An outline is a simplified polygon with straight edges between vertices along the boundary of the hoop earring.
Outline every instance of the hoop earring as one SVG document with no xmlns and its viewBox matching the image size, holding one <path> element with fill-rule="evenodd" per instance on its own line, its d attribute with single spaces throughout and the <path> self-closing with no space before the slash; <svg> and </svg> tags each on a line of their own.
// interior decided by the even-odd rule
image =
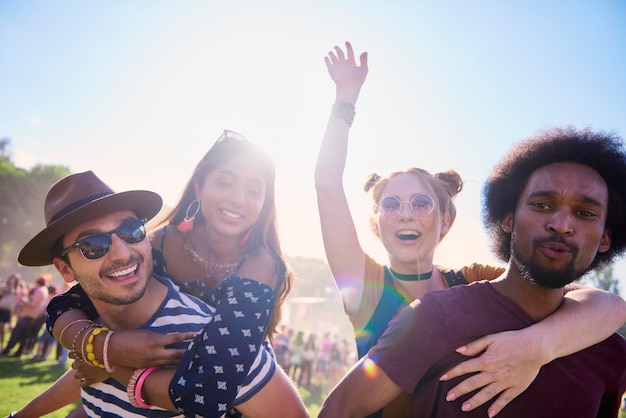
<svg viewBox="0 0 626 418">
<path fill-rule="evenodd" d="M 199 200 L 196 199 L 190 203 L 186 211 L 185 217 L 183 221 L 176 226 L 178 230 L 183 233 L 190 232 L 193 228 L 193 222 L 197 214 L 199 213 L 201 205 Z"/>
</svg>

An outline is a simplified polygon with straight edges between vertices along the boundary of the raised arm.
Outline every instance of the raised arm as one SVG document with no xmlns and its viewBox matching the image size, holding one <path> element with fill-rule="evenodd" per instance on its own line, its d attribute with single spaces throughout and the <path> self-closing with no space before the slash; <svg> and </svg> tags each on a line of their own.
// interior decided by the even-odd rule
<svg viewBox="0 0 626 418">
<path fill-rule="evenodd" d="M 365 257 L 359 241 L 344 191 L 342 178 L 346 160 L 349 129 L 351 125 L 351 118 L 361 88 L 366 78 L 368 70 L 366 52 L 360 55 L 360 64 L 356 63 L 352 45 L 346 41 L 346 53 L 338 45 L 324 58 L 329 73 L 336 86 L 336 100 L 328 122 L 318 157 L 315 174 L 315 181 L 321 227 L 326 254 L 330 268 L 337 284 L 340 289 L 350 288 L 351 292 L 342 292 L 346 310 L 350 315 L 357 312 L 361 301 L 365 263 Z"/>
<path fill-rule="evenodd" d="M 567 293 L 563 305 L 554 313 L 538 323 L 518 331 L 509 331 L 486 336 L 458 349 L 459 353 L 472 356 L 486 350 L 481 356 L 461 363 L 442 376 L 442 381 L 473 372 L 480 372 L 466 379 L 449 391 L 447 399 L 451 400 L 482 387 L 479 392 L 462 405 L 462 410 L 469 411 L 483 404 L 499 394 L 498 398 L 489 406 L 489 416 L 493 417 L 503 409 L 509 402 L 525 390 L 536 377 L 541 367 L 555 359 L 566 356 L 591 346 L 607 338 L 622 326 L 626 320 L 626 301 L 617 295 L 597 289 L 579 286 Z"/>
</svg>

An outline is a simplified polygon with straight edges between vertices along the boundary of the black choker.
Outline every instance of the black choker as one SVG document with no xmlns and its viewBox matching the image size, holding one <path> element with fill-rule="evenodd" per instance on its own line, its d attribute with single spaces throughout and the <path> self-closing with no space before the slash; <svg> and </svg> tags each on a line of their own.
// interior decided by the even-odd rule
<svg viewBox="0 0 626 418">
<path fill-rule="evenodd" d="M 430 271 L 426 273 L 420 274 L 403 274 L 395 272 L 390 266 L 389 269 L 392 275 L 393 276 L 397 279 L 403 281 L 419 281 L 426 280 L 430 279 L 433 273 L 433 270 Z"/>
</svg>

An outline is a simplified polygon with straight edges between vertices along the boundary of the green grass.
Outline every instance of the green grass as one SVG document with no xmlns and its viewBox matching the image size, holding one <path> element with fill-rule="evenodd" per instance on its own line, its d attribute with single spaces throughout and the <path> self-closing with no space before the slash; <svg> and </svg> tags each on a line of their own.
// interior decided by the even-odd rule
<svg viewBox="0 0 626 418">
<path fill-rule="evenodd" d="M 11 411 L 18 410 L 41 392 L 47 388 L 59 377 L 63 374 L 68 366 L 64 367 L 56 364 L 56 360 L 51 356 L 47 361 L 34 363 L 28 362 L 33 355 L 23 355 L 21 360 L 10 358 L 0 359 L 0 416 L 7 416 Z M 65 417 L 76 405 L 71 405 L 46 416 L 46 417 L 57 418 Z"/>
<path fill-rule="evenodd" d="M 325 393 L 322 393 L 320 389 L 315 387 L 310 388 L 312 389 L 300 388 L 298 390 L 306 406 L 309 413 L 310 417 L 317 417 L 319 410 L 324 399 L 326 395 Z"/>
</svg>

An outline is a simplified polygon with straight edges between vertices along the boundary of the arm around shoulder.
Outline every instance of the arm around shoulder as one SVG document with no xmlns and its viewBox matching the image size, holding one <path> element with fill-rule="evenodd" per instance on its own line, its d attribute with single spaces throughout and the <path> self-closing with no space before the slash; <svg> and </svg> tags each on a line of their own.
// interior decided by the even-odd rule
<svg viewBox="0 0 626 418">
<path fill-rule="evenodd" d="M 564 299 L 564 303 L 559 310 L 536 325 L 550 347 L 545 350 L 551 352 L 550 361 L 579 351 L 604 340 L 617 331 L 626 321 L 626 301 L 618 295 L 602 290 L 589 287 L 570 285 Z"/>
<path fill-rule="evenodd" d="M 449 391 L 448 395 L 452 400 L 477 389 L 483 388 L 466 402 L 469 411 L 498 395 L 496 401 L 491 404 L 490 408 L 495 414 L 501 410 L 513 399 L 525 390 L 534 381 L 541 367 L 557 358 L 569 355 L 589 347 L 604 340 L 614 333 L 626 321 L 626 301 L 612 293 L 592 288 L 574 285 L 568 286 L 564 302 L 558 310 L 538 323 L 521 330 L 503 332 L 482 337 L 456 350 L 464 355 L 473 356 L 485 351 L 480 356 L 461 363 L 445 373 L 441 380 L 446 380 L 469 373 L 478 372 L 462 382 Z"/>
</svg>

